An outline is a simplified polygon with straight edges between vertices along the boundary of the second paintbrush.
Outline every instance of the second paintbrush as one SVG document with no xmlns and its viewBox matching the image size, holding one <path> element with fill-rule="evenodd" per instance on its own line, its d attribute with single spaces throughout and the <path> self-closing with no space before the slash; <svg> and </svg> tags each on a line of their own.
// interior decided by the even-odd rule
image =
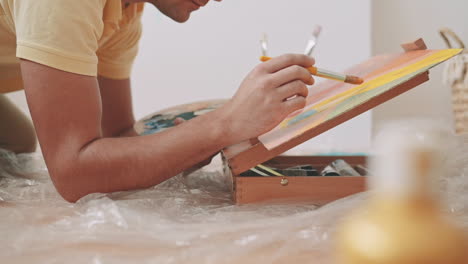
<svg viewBox="0 0 468 264">
<path fill-rule="evenodd" d="M 341 81 L 347 83 L 358 85 L 363 83 L 365 81 L 361 78 L 356 76 L 348 75 L 337 73 L 312 66 L 313 67 L 308 67 L 307 70 L 313 75 L 333 80 Z M 262 56 L 261 55 L 260 60 L 264 62 L 270 60 L 271 58 L 266 56 Z"/>
</svg>

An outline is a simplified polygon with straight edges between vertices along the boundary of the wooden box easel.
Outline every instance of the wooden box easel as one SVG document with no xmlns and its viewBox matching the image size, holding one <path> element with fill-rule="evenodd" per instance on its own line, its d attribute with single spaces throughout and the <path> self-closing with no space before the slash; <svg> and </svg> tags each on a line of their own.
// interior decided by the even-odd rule
<svg viewBox="0 0 468 264">
<path fill-rule="evenodd" d="M 362 176 L 347 177 L 341 176 L 334 177 L 312 176 L 265 176 L 250 177 L 240 176 L 240 174 L 261 163 L 279 166 L 291 166 L 303 164 L 315 165 L 319 168 L 336 159 L 341 158 L 353 165 L 365 163 L 366 157 L 360 156 L 356 157 L 325 157 L 321 156 L 301 157 L 289 156 L 291 157 L 277 156 L 288 150 L 322 133 L 415 87 L 429 80 L 428 70 L 424 70 L 409 79 L 396 84 L 390 89 L 334 117 L 273 148 L 268 149 L 259 139 L 254 139 L 226 148 L 222 152 L 225 172 L 232 177 L 233 189 L 233 196 L 237 204 L 242 204 L 264 202 L 305 202 L 317 204 L 323 204 L 356 193 L 364 191 L 366 178 Z M 426 50 L 424 40 L 420 39 L 414 42 L 401 45 L 406 52 L 391 56 L 378 56 L 370 59 L 374 66 L 369 66 L 368 61 L 355 67 L 357 70 L 367 67 L 366 75 L 370 73 L 376 74 L 383 73 L 386 69 L 404 64 L 407 57 L 411 57 L 411 60 L 417 60 L 425 55 L 420 52 Z"/>
</svg>

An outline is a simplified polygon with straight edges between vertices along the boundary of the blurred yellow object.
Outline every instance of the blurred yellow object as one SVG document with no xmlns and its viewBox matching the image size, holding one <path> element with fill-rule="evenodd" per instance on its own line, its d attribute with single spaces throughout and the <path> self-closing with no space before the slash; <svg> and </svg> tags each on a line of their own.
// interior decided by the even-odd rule
<svg viewBox="0 0 468 264">
<path fill-rule="evenodd" d="M 442 216 L 435 203 L 421 197 L 415 197 L 404 199 L 374 199 L 367 207 L 355 212 L 340 230 L 337 247 L 339 264 L 459 264 L 468 263 L 466 253 L 468 249 L 463 232 L 452 225 Z"/>
<path fill-rule="evenodd" d="M 345 219 L 337 231 L 336 241 L 337 264 L 459 264 L 468 263 L 468 245 L 466 235 L 463 230 L 451 223 L 436 200 L 436 179 L 443 170 L 442 158 L 444 153 L 438 146 L 444 142 L 440 133 L 431 135 L 410 133 L 406 131 L 397 135 L 394 134 L 383 138 L 375 159 L 371 162 L 371 171 L 377 174 L 371 176 L 370 185 L 372 192 L 370 200 L 361 208 L 353 212 L 349 217 Z"/>
</svg>

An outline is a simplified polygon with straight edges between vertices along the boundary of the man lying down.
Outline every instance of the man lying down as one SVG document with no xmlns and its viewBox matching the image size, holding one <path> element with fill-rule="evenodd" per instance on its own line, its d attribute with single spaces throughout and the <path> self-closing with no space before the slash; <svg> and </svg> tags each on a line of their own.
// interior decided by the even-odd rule
<svg viewBox="0 0 468 264">
<path fill-rule="evenodd" d="M 192 12 L 208 4 L 209 0 L 34 0 L 0 0 L 0 147 L 18 153 L 35 151 L 37 137 L 52 180 L 57 190 L 67 201 L 74 202 L 88 194 L 97 192 L 104 193 L 145 188 L 156 185 L 184 171 L 204 162 L 225 147 L 261 135 L 274 127 L 290 113 L 305 106 L 308 90 L 306 86 L 314 83 L 313 78 L 305 68 L 314 65 L 314 59 L 304 55 L 290 54 L 274 58 L 257 66 L 246 76 L 234 96 L 220 108 L 170 129 L 153 135 L 137 136 L 133 129 L 134 119 L 131 102 L 130 75 L 142 29 L 141 18 L 146 1 L 177 22 L 183 23 L 188 20 Z M 25 91 L 34 126 L 21 113 L 14 104 L 6 98 L 5 93 L 23 89 Z M 164 89 L 160 88 L 159 92 L 164 96 Z M 293 100 L 284 100 L 293 96 Z"/>
</svg>

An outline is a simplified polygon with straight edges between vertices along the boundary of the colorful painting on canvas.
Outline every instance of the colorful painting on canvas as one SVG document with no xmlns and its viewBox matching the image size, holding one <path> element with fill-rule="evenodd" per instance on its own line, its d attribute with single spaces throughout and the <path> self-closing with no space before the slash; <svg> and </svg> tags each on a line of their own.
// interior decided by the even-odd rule
<svg viewBox="0 0 468 264">
<path fill-rule="evenodd" d="M 196 117 L 212 111 L 221 106 L 226 100 L 210 100 L 208 101 L 204 101 L 181 105 L 169 108 L 155 113 L 145 117 L 136 123 L 134 127 L 136 131 L 139 135 L 145 135 L 157 133 L 167 129 L 174 126 L 174 121 L 178 118 L 182 118 L 185 120 L 189 120 Z"/>
<path fill-rule="evenodd" d="M 272 149 L 292 139 L 301 135 L 305 132 L 344 113 L 401 84 L 427 71 L 438 64 L 460 53 L 460 49 L 451 49 L 447 50 L 420 50 L 391 55 L 384 55 L 375 57 L 347 71 L 348 74 L 364 77 L 365 81 L 362 85 L 355 85 L 340 83 L 333 81 L 326 81 L 322 85 L 312 86 L 307 99 L 307 105 L 303 110 L 293 113 L 280 124 L 272 130 L 259 137 L 259 139 L 267 149 Z"/>
</svg>

